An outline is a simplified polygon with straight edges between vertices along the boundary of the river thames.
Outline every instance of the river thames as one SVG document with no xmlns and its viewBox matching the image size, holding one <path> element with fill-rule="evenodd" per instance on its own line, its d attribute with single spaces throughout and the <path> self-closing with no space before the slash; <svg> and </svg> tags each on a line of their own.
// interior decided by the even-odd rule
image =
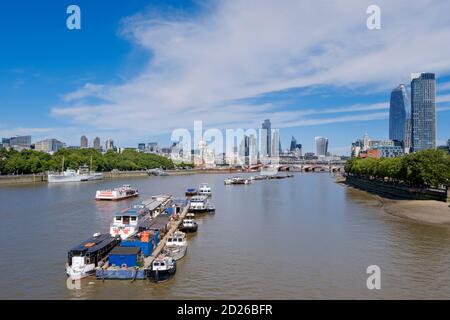
<svg viewBox="0 0 450 320">
<path fill-rule="evenodd" d="M 223 181 L 228 175 L 216 174 L 201 174 L 127 179 L 56 185 L 41 184 L 6 186 L 0 187 L 1 219 L 0 299 L 313 299 L 450 298 L 450 227 L 421 224 L 392 216 L 384 212 L 376 198 L 368 194 L 336 183 L 331 175 L 324 173 L 296 173 L 292 179 L 255 181 L 250 185 L 224 186 Z M 96 232 L 107 232 L 115 212 L 153 195 L 164 193 L 182 196 L 188 187 L 197 185 L 207 181 L 213 189 L 212 203 L 216 206 L 216 214 L 199 218 L 199 232 L 189 236 L 189 247 L 186 256 L 179 262 L 175 277 L 166 283 L 155 284 L 147 281 L 98 281 L 92 278 L 82 280 L 80 289 L 69 289 L 66 284 L 65 265 L 68 250 Z M 119 186 L 126 183 L 139 188 L 140 198 L 118 202 L 95 202 L 95 190 Z M 369 265 L 378 265 L 381 269 L 381 290 L 368 290 L 366 284 L 368 276 L 366 270 Z"/>
</svg>

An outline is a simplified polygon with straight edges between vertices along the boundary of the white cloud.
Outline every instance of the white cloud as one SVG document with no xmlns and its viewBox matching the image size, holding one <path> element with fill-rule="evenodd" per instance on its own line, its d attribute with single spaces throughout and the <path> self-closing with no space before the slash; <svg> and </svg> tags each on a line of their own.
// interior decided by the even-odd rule
<svg viewBox="0 0 450 320">
<path fill-rule="evenodd" d="M 377 1 L 382 11 L 382 30 L 371 31 L 366 28 L 366 8 L 372 1 L 353 0 L 344 2 L 287 0 L 283 1 L 242 0 L 219 2 L 217 6 L 191 18 L 166 15 L 162 18 L 152 12 L 124 19 L 123 35 L 149 52 L 149 62 L 135 78 L 117 85 L 87 84 L 82 88 L 64 96 L 64 104 L 51 110 L 54 116 L 67 118 L 82 126 L 133 134 L 153 134 L 179 127 L 191 127 L 195 119 L 203 120 L 207 125 L 220 127 L 230 124 L 257 126 L 263 118 L 270 117 L 278 127 L 321 124 L 325 123 L 381 119 L 387 117 L 384 112 L 350 115 L 326 119 L 305 117 L 335 112 L 372 111 L 386 108 L 386 104 L 356 105 L 344 108 L 304 109 L 285 111 L 275 101 L 270 104 L 247 104 L 235 102 L 241 99 L 252 98 L 265 93 L 299 87 L 318 85 L 357 88 L 361 90 L 383 90 L 387 92 L 399 83 L 408 81 L 411 71 L 428 71 L 443 75 L 450 71 L 450 42 L 444 41 L 450 33 L 450 23 L 447 16 L 450 11 L 450 3 L 436 0 L 426 0 L 415 3 L 406 0 L 392 1 Z M 101 98 L 102 104 L 87 103 L 88 98 Z"/>
</svg>

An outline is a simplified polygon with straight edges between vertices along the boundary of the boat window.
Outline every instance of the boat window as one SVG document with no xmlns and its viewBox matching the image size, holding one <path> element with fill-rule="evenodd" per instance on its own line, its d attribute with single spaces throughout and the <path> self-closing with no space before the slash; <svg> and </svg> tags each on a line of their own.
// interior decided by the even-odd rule
<svg viewBox="0 0 450 320">
<path fill-rule="evenodd" d="M 121 216 L 116 216 L 115 219 L 116 221 L 120 221 L 121 220 Z"/>
<path fill-rule="evenodd" d="M 159 262 L 154 262 L 154 266 L 159 266 Z"/>
<path fill-rule="evenodd" d="M 123 216 L 123 224 L 129 224 L 130 220 L 130 216 Z"/>
<path fill-rule="evenodd" d="M 165 264 L 166 263 L 162 262 L 161 261 L 160 266 L 164 267 L 162 266 L 165 266 Z"/>
<path fill-rule="evenodd" d="M 137 219 L 137 217 L 131 217 L 131 221 L 136 221 Z"/>
<path fill-rule="evenodd" d="M 178 238 L 178 242 L 182 242 L 182 238 Z"/>
</svg>

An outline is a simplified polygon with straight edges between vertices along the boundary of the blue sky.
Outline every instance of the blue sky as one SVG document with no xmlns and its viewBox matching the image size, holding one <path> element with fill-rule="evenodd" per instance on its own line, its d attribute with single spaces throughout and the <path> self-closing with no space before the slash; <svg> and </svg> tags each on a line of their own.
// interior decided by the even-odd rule
<svg viewBox="0 0 450 320">
<path fill-rule="evenodd" d="M 120 1 L 116 0 L 30 1 L 4 2 L 0 11 L 0 137 L 31 133 L 34 141 L 52 136 L 72 145 L 78 144 L 80 136 L 112 138 L 121 146 L 135 146 L 139 142 L 159 141 L 163 145 L 168 145 L 170 134 L 176 128 L 192 129 L 194 120 L 202 120 L 205 128 L 256 128 L 266 118 L 271 118 L 274 127 L 280 128 L 283 147 L 287 147 L 292 134 L 304 147 L 304 151 L 314 151 L 314 137 L 319 135 L 329 137 L 331 151 L 340 154 L 348 153 L 351 142 L 367 132 L 373 138 L 388 138 L 388 105 L 390 90 L 400 83 L 409 83 L 411 72 L 435 72 L 438 78 L 437 103 L 437 135 L 439 144 L 450 138 L 450 46 L 450 22 L 446 16 L 450 9 L 450 4 L 432 0 L 414 4 L 407 1 L 380 1 L 382 30 L 368 30 L 366 26 L 366 8 L 372 1 L 346 1 L 346 5 L 324 1 L 183 1 Z M 82 14 L 82 30 L 69 31 L 66 27 L 66 8 L 71 4 L 79 4 Z"/>
</svg>

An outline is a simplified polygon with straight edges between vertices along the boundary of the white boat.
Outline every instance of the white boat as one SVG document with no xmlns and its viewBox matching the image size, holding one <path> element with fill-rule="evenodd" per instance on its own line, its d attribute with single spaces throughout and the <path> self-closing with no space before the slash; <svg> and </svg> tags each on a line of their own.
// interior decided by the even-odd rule
<svg viewBox="0 0 450 320">
<path fill-rule="evenodd" d="M 131 236 L 136 234 L 139 230 L 139 223 L 141 220 L 150 219 L 150 212 L 147 208 L 143 209 L 137 208 L 128 208 L 119 213 L 114 216 L 113 222 L 110 227 L 110 235 L 114 237 L 118 236 L 122 239 L 126 239 Z"/>
<path fill-rule="evenodd" d="M 180 231 L 176 231 L 176 232 L 168 237 L 163 253 L 166 255 L 171 257 L 176 260 L 179 260 L 185 256 L 187 249 L 188 244 L 186 239 L 186 235 L 185 233 Z"/>
<path fill-rule="evenodd" d="M 224 184 L 227 185 L 232 185 L 233 183 L 233 179 L 232 178 L 228 178 L 224 180 Z"/>
<path fill-rule="evenodd" d="M 199 195 L 210 196 L 212 195 L 212 190 L 210 186 L 206 183 L 202 183 L 199 187 L 198 189 L 198 193 Z"/>
<path fill-rule="evenodd" d="M 185 218 L 179 227 L 180 231 L 187 232 L 196 232 L 198 228 L 198 224 L 197 223 L 194 219 L 188 218 L 186 220 Z"/>
<path fill-rule="evenodd" d="M 73 248 L 68 252 L 68 261 L 66 264 L 66 274 L 73 280 L 79 280 L 95 273 L 95 268 L 104 264 L 107 258 L 108 253 L 116 246 L 120 243 L 120 239 L 107 234 L 101 234 L 95 233 L 93 237 L 85 241 Z"/>
<path fill-rule="evenodd" d="M 168 280 L 176 273 L 176 260 L 171 257 L 164 255 L 159 255 L 152 263 L 151 270 L 148 270 L 147 276 L 151 279 L 156 282 L 160 282 Z"/>
<path fill-rule="evenodd" d="M 228 178 L 224 180 L 225 185 L 243 184 L 250 184 L 252 181 L 252 179 L 248 179 L 241 177 L 231 177 L 233 178 Z"/>
<path fill-rule="evenodd" d="M 103 174 L 101 173 L 91 172 L 88 166 L 84 165 L 79 167 L 77 171 L 70 169 L 64 170 L 64 156 L 62 162 L 62 168 L 61 173 L 49 173 L 47 177 L 48 183 L 53 183 L 74 182 L 78 182 L 98 180 L 103 180 Z M 91 159 L 91 168 L 92 166 L 92 157 Z"/>
<path fill-rule="evenodd" d="M 91 172 L 87 173 L 83 173 L 79 170 L 77 171 L 69 169 L 67 169 L 67 170 L 61 173 L 52 174 L 48 174 L 48 182 L 51 183 L 75 182 L 80 182 L 98 180 L 102 180 L 103 178 L 103 174 L 101 173 L 93 173 Z"/>
<path fill-rule="evenodd" d="M 122 185 L 124 186 L 118 188 L 106 190 L 100 190 L 96 191 L 96 200 L 105 200 L 116 201 L 132 197 L 136 197 L 140 195 L 137 188 L 132 187 L 129 185 Z"/>
<path fill-rule="evenodd" d="M 208 200 L 208 196 L 193 196 L 189 201 L 189 211 L 192 213 L 204 213 L 208 212 L 210 213 L 215 211 L 215 208 L 210 204 Z"/>
</svg>

